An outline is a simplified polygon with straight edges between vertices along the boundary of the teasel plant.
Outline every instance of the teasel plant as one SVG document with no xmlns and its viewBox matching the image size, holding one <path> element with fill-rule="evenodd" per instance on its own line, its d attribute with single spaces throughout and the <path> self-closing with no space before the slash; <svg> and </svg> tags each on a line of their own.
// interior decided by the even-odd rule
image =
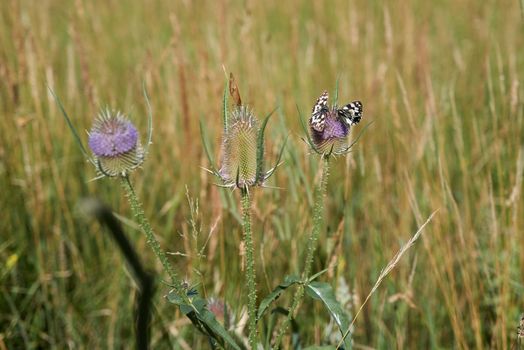
<svg viewBox="0 0 524 350">
<path fill-rule="evenodd" d="M 248 313 L 249 345 L 251 349 L 257 349 L 259 344 L 257 325 L 257 302 L 256 275 L 251 213 L 252 209 L 252 193 L 255 187 L 269 187 L 266 183 L 280 164 L 287 139 L 280 149 L 274 166 L 268 170 L 265 169 L 264 135 L 267 124 L 274 110 L 265 117 L 261 123 L 250 108 L 242 103 L 239 90 L 234 77 L 230 72 L 229 80 L 224 90 L 223 109 L 223 131 L 221 151 L 221 161 L 220 168 L 214 167 L 214 163 L 206 144 L 204 135 L 202 134 L 204 147 L 212 169 L 204 169 L 218 178 L 218 186 L 240 191 L 242 214 L 242 225 L 246 259 L 246 283 L 248 291 L 247 299 Z M 233 107 L 229 111 L 229 98 L 231 98 Z M 205 130 L 201 124 L 201 133 Z"/>
<path fill-rule="evenodd" d="M 105 178 L 118 179 L 125 193 L 130 205 L 131 210 L 141 230 L 145 234 L 147 243 L 159 260 L 169 277 L 169 282 L 165 282 L 172 288 L 166 296 L 168 301 L 177 305 L 182 313 L 189 318 L 194 326 L 208 337 L 209 342 L 212 348 L 227 346 L 234 349 L 239 350 L 243 348 L 225 329 L 216 319 L 213 313 L 208 309 L 206 300 L 198 295 L 196 289 L 180 278 L 157 239 L 151 225 L 144 212 L 143 206 L 139 200 L 130 178 L 131 173 L 143 164 L 147 155 L 149 147 L 152 143 L 153 117 L 148 95 L 144 86 L 143 90 L 148 112 L 148 126 L 146 142 L 144 148 L 141 144 L 138 130 L 132 122 L 122 113 L 108 108 L 101 110 L 95 119 L 92 127 L 88 132 L 88 146 L 91 152 L 88 152 L 70 118 L 57 95 L 50 89 L 55 100 L 85 158 L 94 166 L 97 175 L 94 180 Z"/>
<path fill-rule="evenodd" d="M 280 328 L 275 341 L 274 348 L 279 349 L 289 326 L 296 314 L 306 292 L 314 298 L 322 300 L 336 322 L 342 335 L 349 324 L 349 318 L 345 311 L 336 300 L 334 291 L 329 284 L 314 281 L 322 272 L 311 277 L 311 272 L 318 241 L 324 222 L 324 199 L 326 195 L 329 175 L 330 163 L 332 158 L 348 154 L 361 135 L 360 133 L 352 143 L 348 142 L 351 127 L 360 122 L 363 113 L 361 101 L 354 101 L 339 108 L 337 104 L 338 98 L 338 81 L 333 106 L 328 106 L 328 92 L 324 91 L 317 100 L 312 110 L 307 127 L 299 110 L 299 119 L 305 135 L 303 139 L 308 146 L 312 154 L 319 157 L 321 161 L 321 175 L 320 180 L 315 189 L 315 193 L 312 220 L 312 229 L 307 242 L 306 255 L 303 270 L 300 277 L 291 280 L 298 285 L 286 318 Z M 344 341 L 345 348 L 349 348 L 350 344 Z"/>
</svg>

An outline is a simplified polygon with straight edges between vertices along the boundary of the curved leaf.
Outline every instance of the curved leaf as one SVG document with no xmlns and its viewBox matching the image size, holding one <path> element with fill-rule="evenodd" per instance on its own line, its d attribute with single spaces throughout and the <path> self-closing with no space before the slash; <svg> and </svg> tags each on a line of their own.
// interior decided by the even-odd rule
<svg viewBox="0 0 524 350">
<path fill-rule="evenodd" d="M 191 304 L 186 303 L 177 295 L 175 291 L 170 291 L 167 296 L 168 301 L 177 305 L 180 307 L 180 311 L 189 318 L 196 327 L 202 332 L 211 338 L 221 344 L 226 343 L 230 345 L 233 349 L 238 350 L 242 349 L 224 327 L 216 319 L 214 314 L 206 308 L 206 300 L 197 296 L 191 298 Z"/>
<path fill-rule="evenodd" d="M 334 97 L 334 105 L 337 106 L 338 106 L 339 89 L 339 83 L 340 77 L 341 76 L 337 77 L 335 90 Z"/>
<path fill-rule="evenodd" d="M 93 159 L 88 153 L 82 142 L 80 137 L 77 132 L 71 120 L 66 111 L 59 98 L 55 93 L 49 86 L 48 89 L 50 93 L 51 93 L 61 112 L 66 121 L 66 122 L 74 137 L 76 142 L 80 148 L 83 154 L 92 164 L 96 166 L 96 165 Z"/>
<path fill-rule="evenodd" d="M 349 316 L 337 300 L 333 289 L 330 284 L 322 282 L 312 282 L 306 285 L 306 293 L 313 298 L 323 302 L 331 316 L 334 319 L 338 326 L 342 336 L 343 336 L 345 331 L 349 328 L 350 324 Z M 351 340 L 346 338 L 344 341 L 344 345 L 345 349 L 350 349 Z"/>
<path fill-rule="evenodd" d="M 266 173 L 265 178 L 266 180 L 273 175 L 273 174 L 279 165 L 282 158 L 283 154 L 288 138 L 288 136 L 287 135 L 282 146 L 280 150 L 274 167 L 272 168 Z"/>
<path fill-rule="evenodd" d="M 264 165 L 264 134 L 268 121 L 272 114 L 276 111 L 277 107 L 266 116 L 262 122 L 258 135 L 257 140 L 256 167 L 256 174 L 255 178 L 259 181 L 263 181 L 263 174 L 262 176 Z"/>
<path fill-rule="evenodd" d="M 143 81 L 143 92 L 146 103 L 148 115 L 148 131 L 147 142 L 144 148 L 144 153 L 146 154 L 148 153 L 148 149 L 150 145 L 152 142 L 152 131 L 153 127 L 152 120 L 152 108 L 150 102 L 149 97 L 146 90 L 145 81 Z"/>
<path fill-rule="evenodd" d="M 257 321 L 260 320 L 263 315 L 267 310 L 271 303 L 278 299 L 285 289 L 293 285 L 302 282 L 298 276 L 286 276 L 283 283 L 279 284 L 273 291 L 262 300 L 259 306 L 257 317 Z"/>
<path fill-rule="evenodd" d="M 207 140 L 207 136 L 205 133 L 205 129 L 203 125 L 203 121 L 201 119 L 200 121 L 200 134 L 202 142 L 203 148 L 211 168 L 210 171 L 213 175 L 218 176 L 219 176 L 219 174 L 215 166 L 213 159 L 209 150 Z"/>
<path fill-rule="evenodd" d="M 230 334 L 227 331 L 216 319 L 214 314 L 210 311 L 204 308 L 198 315 L 197 313 L 197 318 L 206 325 L 209 329 L 213 331 L 213 333 L 217 334 L 230 345 L 237 350 L 242 350 Z"/>
<path fill-rule="evenodd" d="M 223 110 L 223 131 L 226 132 L 228 128 L 228 96 L 229 84 L 227 81 L 225 84 L 223 96 L 223 106 L 222 104 Z"/>
<path fill-rule="evenodd" d="M 316 154 L 322 155 L 322 151 L 321 153 L 316 147 L 311 137 L 307 127 L 304 121 L 304 119 L 298 106 L 299 105 L 296 105 L 297 111 L 298 111 L 300 124 L 306 137 L 305 141 Z"/>
</svg>

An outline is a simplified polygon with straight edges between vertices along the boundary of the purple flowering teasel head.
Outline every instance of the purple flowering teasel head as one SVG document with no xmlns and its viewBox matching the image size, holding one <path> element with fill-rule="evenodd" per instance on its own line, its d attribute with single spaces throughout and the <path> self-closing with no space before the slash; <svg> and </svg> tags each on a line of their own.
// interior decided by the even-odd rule
<svg viewBox="0 0 524 350">
<path fill-rule="evenodd" d="M 339 108 L 335 105 L 328 107 L 328 94 L 325 90 L 317 100 L 312 110 L 311 116 L 309 120 L 310 138 L 310 146 L 318 153 L 324 155 L 331 155 L 329 154 L 339 155 L 347 153 L 352 145 L 348 144 L 348 137 L 351 127 L 360 122 L 362 115 L 362 103 L 359 101 L 354 101 Z"/>
<path fill-rule="evenodd" d="M 130 172 L 138 167 L 143 163 L 145 156 L 145 152 L 140 143 L 137 128 L 121 112 L 112 112 L 107 109 L 99 113 L 89 133 L 88 145 L 93 154 L 94 163 L 101 174 L 107 176 L 125 176 Z"/>
</svg>

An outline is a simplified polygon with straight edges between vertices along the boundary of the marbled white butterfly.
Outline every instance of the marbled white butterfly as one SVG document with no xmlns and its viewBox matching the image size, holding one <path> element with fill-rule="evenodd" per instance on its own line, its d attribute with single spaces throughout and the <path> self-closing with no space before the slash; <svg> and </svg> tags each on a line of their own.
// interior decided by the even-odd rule
<svg viewBox="0 0 524 350">
<path fill-rule="evenodd" d="M 329 108 L 327 104 L 328 98 L 328 92 L 324 91 L 317 100 L 313 108 L 309 122 L 312 128 L 319 132 L 323 132 L 325 125 L 325 121 L 330 112 Z M 339 109 L 334 107 L 332 112 L 336 112 L 336 116 L 349 127 L 360 122 L 363 112 L 363 107 L 361 101 L 353 101 Z"/>
</svg>

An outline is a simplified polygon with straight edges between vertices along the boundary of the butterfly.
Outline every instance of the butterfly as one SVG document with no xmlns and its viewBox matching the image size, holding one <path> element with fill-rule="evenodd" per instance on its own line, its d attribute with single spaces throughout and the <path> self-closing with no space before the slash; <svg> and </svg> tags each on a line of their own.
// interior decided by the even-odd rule
<svg viewBox="0 0 524 350">
<path fill-rule="evenodd" d="M 311 127 L 318 132 L 323 132 L 325 125 L 325 121 L 331 111 L 330 110 L 327 104 L 328 98 L 328 92 L 324 91 L 317 100 L 312 110 L 312 113 L 309 122 Z M 361 101 L 353 101 L 339 109 L 334 106 L 333 112 L 336 112 L 336 117 L 343 122 L 349 127 L 360 122 L 363 114 L 363 107 Z"/>
</svg>

